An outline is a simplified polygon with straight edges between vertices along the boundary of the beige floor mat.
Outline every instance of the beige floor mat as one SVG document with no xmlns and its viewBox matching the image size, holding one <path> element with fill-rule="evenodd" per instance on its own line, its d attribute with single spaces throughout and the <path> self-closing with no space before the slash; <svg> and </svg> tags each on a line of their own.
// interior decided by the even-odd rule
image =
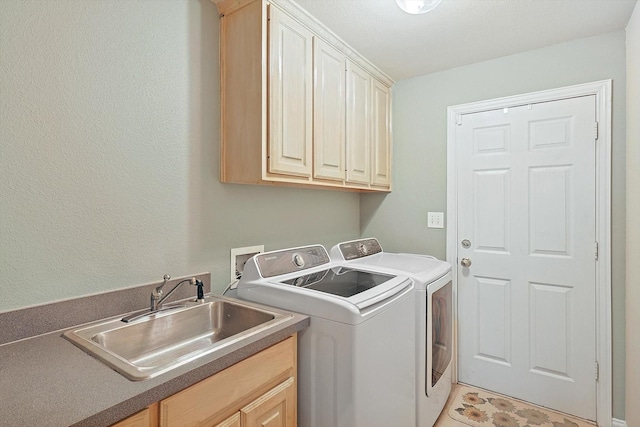
<svg viewBox="0 0 640 427">
<path fill-rule="evenodd" d="M 460 385 L 455 392 L 457 393 L 455 397 L 449 406 L 448 415 L 455 420 L 474 427 L 595 427 L 592 423 L 580 419 L 532 405 L 518 400 L 485 391 L 481 389 L 473 388 L 464 385 Z"/>
</svg>

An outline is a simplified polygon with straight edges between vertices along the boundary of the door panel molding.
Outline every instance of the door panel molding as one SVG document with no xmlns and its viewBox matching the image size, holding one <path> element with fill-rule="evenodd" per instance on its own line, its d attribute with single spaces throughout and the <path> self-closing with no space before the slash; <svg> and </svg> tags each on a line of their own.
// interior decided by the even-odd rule
<svg viewBox="0 0 640 427">
<path fill-rule="evenodd" d="M 596 119 L 599 127 L 596 152 L 596 239 L 599 245 L 599 252 L 596 264 L 596 353 L 599 366 L 599 379 L 596 384 L 597 422 L 599 426 L 607 427 L 612 425 L 612 364 L 611 305 L 611 143 L 611 104 L 612 80 L 604 80 L 595 82 L 548 90 L 472 103 L 448 107 L 447 140 L 447 261 L 456 266 L 458 260 L 457 195 L 456 127 L 464 119 L 464 115 L 481 112 L 590 95 L 594 95 L 596 100 Z M 561 135 L 561 123 L 549 123 L 540 128 L 541 132 Z M 454 320 L 458 317 L 457 304 L 457 268 L 453 268 L 454 300 Z M 504 147 L 479 144 L 478 150 L 505 150 L 508 146 L 506 133 Z M 458 381 L 457 346 L 454 358 L 453 380 Z M 454 324 L 454 336 L 457 343 L 457 319 Z M 540 146 L 536 148 L 543 150 L 548 147 Z M 555 143 L 562 144 L 561 137 Z"/>
</svg>

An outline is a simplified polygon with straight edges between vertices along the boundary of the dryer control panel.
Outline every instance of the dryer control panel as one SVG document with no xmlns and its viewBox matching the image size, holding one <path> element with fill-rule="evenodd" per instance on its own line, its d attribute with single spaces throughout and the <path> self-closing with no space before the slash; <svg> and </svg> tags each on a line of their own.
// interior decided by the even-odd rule
<svg viewBox="0 0 640 427">
<path fill-rule="evenodd" d="M 367 239 L 355 240 L 339 244 L 339 248 L 342 255 L 343 259 L 348 261 L 368 256 L 382 252 L 382 248 L 376 238 L 369 238 Z"/>
<path fill-rule="evenodd" d="M 309 246 L 277 251 L 256 255 L 255 259 L 261 275 L 264 278 L 273 277 L 316 267 L 321 265 L 330 263 L 330 258 L 325 248 L 321 245 Z"/>
</svg>

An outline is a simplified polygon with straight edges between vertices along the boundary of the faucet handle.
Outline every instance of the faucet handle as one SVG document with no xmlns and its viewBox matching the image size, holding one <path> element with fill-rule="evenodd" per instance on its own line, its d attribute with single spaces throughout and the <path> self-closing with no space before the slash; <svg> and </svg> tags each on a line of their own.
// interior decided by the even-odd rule
<svg viewBox="0 0 640 427">
<path fill-rule="evenodd" d="M 171 276 L 169 274 L 165 274 L 163 277 L 163 283 L 156 288 L 158 291 L 163 287 L 165 286 L 167 282 L 171 279 Z"/>
<path fill-rule="evenodd" d="M 162 289 L 172 277 L 168 274 L 163 275 L 163 283 L 157 286 L 152 296 L 152 301 L 154 298 L 159 299 L 162 295 Z"/>
</svg>

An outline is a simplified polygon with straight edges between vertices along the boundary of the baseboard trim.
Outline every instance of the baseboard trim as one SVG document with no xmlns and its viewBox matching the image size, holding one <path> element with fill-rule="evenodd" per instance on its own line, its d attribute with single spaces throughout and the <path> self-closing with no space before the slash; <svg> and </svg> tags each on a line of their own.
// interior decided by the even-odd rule
<svg viewBox="0 0 640 427">
<path fill-rule="evenodd" d="M 614 418 L 612 421 L 612 427 L 627 427 L 626 421 L 617 419 Z"/>
</svg>

